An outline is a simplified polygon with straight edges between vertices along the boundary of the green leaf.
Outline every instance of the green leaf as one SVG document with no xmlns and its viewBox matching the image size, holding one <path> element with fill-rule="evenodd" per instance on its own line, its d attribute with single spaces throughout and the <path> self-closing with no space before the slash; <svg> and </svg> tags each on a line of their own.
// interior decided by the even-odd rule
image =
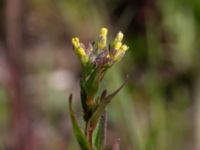
<svg viewBox="0 0 200 150">
<path fill-rule="evenodd" d="M 107 94 L 106 90 L 104 90 L 101 96 L 101 101 L 99 105 L 97 107 L 93 114 L 88 123 L 91 125 L 89 126 L 95 128 L 97 124 L 98 120 L 102 114 L 105 110 L 106 106 L 110 103 L 113 97 L 123 88 L 127 81 L 127 77 L 126 79 L 122 85 L 116 90 L 111 94 L 107 96 L 106 94 Z"/>
<path fill-rule="evenodd" d="M 86 137 L 78 125 L 78 123 L 75 117 L 74 113 L 72 109 L 72 93 L 69 97 L 69 106 L 70 116 L 74 132 L 78 142 L 81 148 L 81 150 L 91 150 L 89 142 L 88 142 Z"/>
<path fill-rule="evenodd" d="M 107 124 L 107 116 L 105 110 L 103 114 L 104 115 L 102 115 L 97 128 L 96 130 L 97 130 L 96 134 L 94 136 L 94 140 L 96 148 L 96 150 L 103 150 L 105 146 L 105 141 L 107 126 L 106 128 Z"/>
<path fill-rule="evenodd" d="M 86 80 L 85 86 L 87 93 L 87 94 L 92 95 L 93 95 L 98 91 L 99 81 L 98 83 L 99 74 L 99 70 L 95 69 L 91 74 L 87 81 Z"/>
</svg>

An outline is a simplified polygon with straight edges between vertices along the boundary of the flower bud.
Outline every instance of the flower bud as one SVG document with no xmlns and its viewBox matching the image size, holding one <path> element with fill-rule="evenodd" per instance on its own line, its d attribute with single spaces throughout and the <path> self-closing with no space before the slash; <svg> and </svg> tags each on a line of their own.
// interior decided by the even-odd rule
<svg viewBox="0 0 200 150">
<path fill-rule="evenodd" d="M 125 52 L 126 51 L 130 48 L 125 44 L 121 46 L 120 49 L 120 50 Z"/>
<path fill-rule="evenodd" d="M 75 49 L 78 49 L 76 48 L 80 47 L 79 38 L 75 37 L 76 38 L 72 38 L 72 43 Z"/>
<path fill-rule="evenodd" d="M 120 32 L 118 32 L 117 37 L 116 35 L 115 41 L 121 42 L 123 39 L 123 34 L 120 30 Z"/>
<path fill-rule="evenodd" d="M 85 64 L 89 61 L 89 58 L 85 51 L 82 47 L 79 47 L 77 50 L 77 54 L 78 54 L 80 58 L 82 63 Z"/>
<path fill-rule="evenodd" d="M 122 45 L 122 43 L 120 42 L 116 42 L 114 46 L 115 50 L 119 50 Z"/>
<path fill-rule="evenodd" d="M 99 35 L 98 48 L 100 49 L 104 49 L 106 47 L 107 37 L 108 29 L 106 28 L 101 28 Z"/>
<path fill-rule="evenodd" d="M 112 44 L 112 46 L 113 46 L 115 50 L 119 50 L 122 45 L 123 35 L 123 33 L 121 31 L 119 32 L 118 33 Z"/>
<path fill-rule="evenodd" d="M 72 38 L 72 43 L 74 47 L 74 50 L 81 60 L 82 63 L 85 64 L 89 61 L 89 57 L 88 56 L 83 48 L 82 46 L 81 48 L 81 43 L 79 42 L 79 38 L 75 37 L 76 38 Z"/>
<path fill-rule="evenodd" d="M 123 45 L 118 49 L 120 50 L 117 50 L 116 54 L 114 56 L 113 60 L 117 62 L 119 62 L 123 57 L 125 53 L 128 49 L 129 47 L 128 46 L 124 44 L 125 45 Z"/>
</svg>

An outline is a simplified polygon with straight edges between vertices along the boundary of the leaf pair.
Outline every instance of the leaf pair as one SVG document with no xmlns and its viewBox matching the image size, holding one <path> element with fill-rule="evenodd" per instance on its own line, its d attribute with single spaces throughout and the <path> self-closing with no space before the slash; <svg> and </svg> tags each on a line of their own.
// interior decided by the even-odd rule
<svg viewBox="0 0 200 150">
<path fill-rule="evenodd" d="M 105 111 L 106 107 L 111 101 L 114 96 L 123 88 L 127 81 L 127 78 L 124 83 L 116 90 L 113 93 L 109 95 L 107 95 L 107 91 L 105 90 L 102 92 L 99 105 L 98 105 L 91 118 L 89 119 L 87 127 L 92 128 L 92 134 L 96 127 L 97 127 L 95 136 L 93 137 L 92 142 L 92 143 L 89 142 L 86 136 L 80 128 L 77 121 L 72 108 L 72 93 L 69 97 L 69 106 L 70 116 L 74 132 L 81 149 L 84 150 L 94 150 L 95 147 L 95 150 L 103 150 L 105 144 L 106 124 L 106 116 Z M 88 131 L 91 129 L 85 129 Z M 94 143 L 95 145 L 92 144 Z"/>
<path fill-rule="evenodd" d="M 101 116 L 105 110 L 106 106 L 110 103 L 113 98 L 124 86 L 127 82 L 127 77 L 126 79 L 122 85 L 116 90 L 111 94 L 107 96 L 107 90 L 105 90 L 102 92 L 100 102 L 93 114 L 88 123 L 90 124 L 90 126 L 95 128 L 97 124 L 98 120 Z"/>
</svg>

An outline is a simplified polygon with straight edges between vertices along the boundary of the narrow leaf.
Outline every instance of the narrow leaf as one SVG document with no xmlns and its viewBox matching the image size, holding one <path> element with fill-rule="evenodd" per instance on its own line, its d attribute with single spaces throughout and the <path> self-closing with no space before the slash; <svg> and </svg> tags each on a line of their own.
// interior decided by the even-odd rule
<svg viewBox="0 0 200 150">
<path fill-rule="evenodd" d="M 101 100 L 102 100 L 106 97 L 107 93 L 107 92 L 106 88 L 102 93 L 101 96 Z"/>
<path fill-rule="evenodd" d="M 108 104 L 110 102 L 115 95 L 117 95 L 117 92 L 118 94 L 123 87 L 124 87 L 128 80 L 128 78 L 127 76 L 123 84 L 115 91 L 111 94 L 107 96 L 106 95 L 104 102 L 105 100 Z"/>
<path fill-rule="evenodd" d="M 97 132 L 94 138 L 95 138 L 95 145 L 97 150 L 103 150 L 105 146 L 106 131 L 107 129 L 107 116 L 105 110 L 103 114 L 104 115 L 102 115 L 97 128 Z"/>
<path fill-rule="evenodd" d="M 88 142 L 86 137 L 83 133 L 79 126 L 78 127 L 78 123 L 75 117 L 74 113 L 72 109 L 72 93 L 69 97 L 69 106 L 70 116 L 74 132 L 78 142 L 81 148 L 81 150 L 91 150 L 90 147 L 89 142 Z"/>
<path fill-rule="evenodd" d="M 122 85 L 115 91 L 111 94 L 107 96 L 106 95 L 106 90 L 104 90 L 104 92 L 102 94 L 101 98 L 103 98 L 98 106 L 94 112 L 92 117 L 91 117 L 89 121 L 90 127 L 95 128 L 97 124 L 98 120 L 104 111 L 108 103 L 110 103 L 112 99 L 124 86 L 127 82 L 127 77 L 126 79 Z"/>
</svg>

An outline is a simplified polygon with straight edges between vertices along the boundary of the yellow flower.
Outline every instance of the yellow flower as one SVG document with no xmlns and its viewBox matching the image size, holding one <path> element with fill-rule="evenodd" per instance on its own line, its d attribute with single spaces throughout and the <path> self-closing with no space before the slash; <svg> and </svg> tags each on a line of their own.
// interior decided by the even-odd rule
<svg viewBox="0 0 200 150">
<path fill-rule="evenodd" d="M 116 37 L 113 42 L 112 46 L 117 50 L 119 50 L 122 45 L 121 41 L 123 40 L 123 34 L 120 30 L 120 33 L 119 31 Z"/>
<path fill-rule="evenodd" d="M 107 28 L 103 27 L 102 29 L 101 27 L 100 34 L 100 35 L 105 36 L 107 36 L 108 30 Z"/>
<path fill-rule="evenodd" d="M 81 61 L 82 65 L 86 65 L 88 63 L 102 63 L 106 66 L 107 65 L 109 66 L 116 62 L 120 61 L 123 57 L 125 53 L 128 49 L 129 47 L 126 45 L 122 43 L 122 41 L 124 36 L 122 32 L 118 32 L 115 38 L 111 44 L 110 43 L 110 47 L 111 48 L 107 47 L 107 38 L 108 30 L 109 29 L 102 27 L 99 33 L 99 39 L 97 44 L 98 50 L 96 50 L 96 48 L 94 45 L 90 44 L 86 47 L 85 48 L 84 44 L 80 43 L 79 38 L 77 37 L 72 38 L 72 42 L 74 50 Z M 103 66 L 101 65 L 100 65 L 98 66 Z"/>
<path fill-rule="evenodd" d="M 115 41 L 121 42 L 123 40 L 123 36 L 124 36 L 122 32 L 120 32 L 122 31 L 118 32 L 117 37 L 116 35 Z"/>
<path fill-rule="evenodd" d="M 80 58 L 82 63 L 85 64 L 89 61 L 89 58 L 85 51 L 82 47 L 78 47 L 80 48 L 77 48 L 77 53 Z"/>
<path fill-rule="evenodd" d="M 76 38 L 72 38 L 72 43 L 74 47 L 74 49 L 76 53 L 80 58 L 82 63 L 85 64 L 89 61 L 89 58 L 85 51 L 81 46 L 80 41 L 79 43 L 79 38 L 75 37 Z"/>
<path fill-rule="evenodd" d="M 80 47 L 79 38 L 75 37 L 76 38 L 72 38 L 72 43 L 75 49 L 79 47 Z"/>
<path fill-rule="evenodd" d="M 103 29 L 102 27 L 99 34 L 99 38 L 98 47 L 100 49 L 104 49 L 106 47 L 107 37 L 108 29 L 103 27 Z"/>
<path fill-rule="evenodd" d="M 77 47 L 77 53 L 81 56 L 85 56 L 86 54 L 83 48 L 79 47 L 78 49 Z"/>
<path fill-rule="evenodd" d="M 130 48 L 125 44 L 121 46 L 120 50 L 125 52 L 126 51 Z"/>
<path fill-rule="evenodd" d="M 122 44 L 121 42 L 116 42 L 116 44 L 114 46 L 115 50 L 119 50 L 121 48 Z"/>
<path fill-rule="evenodd" d="M 121 60 L 125 53 L 128 49 L 129 47 L 128 46 L 124 44 L 125 45 L 123 45 L 119 48 L 114 56 L 113 60 L 117 62 L 119 62 Z"/>
</svg>

